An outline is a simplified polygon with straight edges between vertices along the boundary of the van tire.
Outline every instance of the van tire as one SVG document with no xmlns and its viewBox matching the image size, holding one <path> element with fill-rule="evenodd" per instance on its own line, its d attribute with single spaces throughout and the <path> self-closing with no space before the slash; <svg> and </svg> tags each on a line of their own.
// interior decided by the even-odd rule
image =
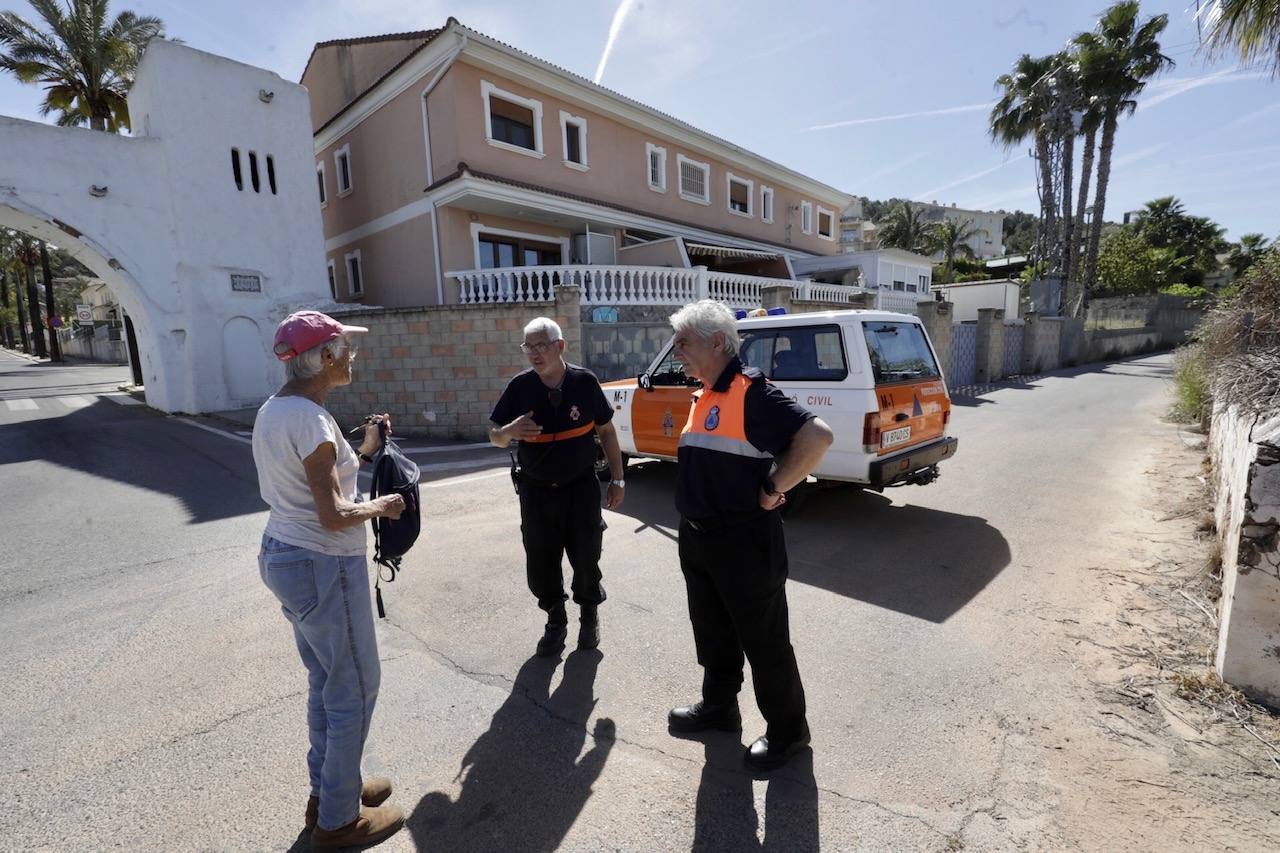
<svg viewBox="0 0 1280 853">
<path fill-rule="evenodd" d="M 597 441 L 597 458 L 594 466 L 597 479 L 601 482 L 606 483 L 612 479 L 609 463 L 602 446 Z M 621 457 L 624 474 L 630 458 L 627 454 L 623 453 Z"/>
</svg>

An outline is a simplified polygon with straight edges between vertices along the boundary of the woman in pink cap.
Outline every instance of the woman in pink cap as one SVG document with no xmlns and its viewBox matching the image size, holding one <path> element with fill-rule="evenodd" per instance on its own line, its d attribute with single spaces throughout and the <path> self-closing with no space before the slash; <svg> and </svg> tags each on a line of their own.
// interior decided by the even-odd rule
<svg viewBox="0 0 1280 853">
<path fill-rule="evenodd" d="M 262 498 L 271 507 L 259 558 L 260 573 L 293 628 L 297 648 L 309 674 L 308 698 L 310 798 L 305 812 L 313 849 L 374 844 L 396 832 L 404 822 L 400 809 L 382 804 L 392 792 L 389 779 L 362 779 L 360 763 L 379 687 L 380 672 L 369 589 L 365 521 L 378 516 L 398 518 L 405 506 L 402 497 L 393 494 L 362 502 L 357 485 L 358 470 L 381 446 L 380 421 L 390 430 L 389 416 L 383 414 L 367 425 L 359 452 L 353 451 L 333 417 L 322 407 L 327 393 L 352 381 L 352 364 L 358 348 L 355 337 L 367 328 L 345 325 L 318 311 L 299 311 L 286 318 L 276 330 L 274 352 L 285 365 L 288 381 L 258 410 L 252 441 Z"/>
</svg>

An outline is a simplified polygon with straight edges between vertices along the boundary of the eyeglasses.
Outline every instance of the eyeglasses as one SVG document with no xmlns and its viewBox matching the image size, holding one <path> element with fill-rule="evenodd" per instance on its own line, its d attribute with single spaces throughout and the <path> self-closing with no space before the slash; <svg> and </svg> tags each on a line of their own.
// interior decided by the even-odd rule
<svg viewBox="0 0 1280 853">
<path fill-rule="evenodd" d="M 526 343 L 519 344 L 521 351 L 526 354 L 543 354 L 553 346 L 554 342 L 545 341 L 532 344 Z"/>
</svg>

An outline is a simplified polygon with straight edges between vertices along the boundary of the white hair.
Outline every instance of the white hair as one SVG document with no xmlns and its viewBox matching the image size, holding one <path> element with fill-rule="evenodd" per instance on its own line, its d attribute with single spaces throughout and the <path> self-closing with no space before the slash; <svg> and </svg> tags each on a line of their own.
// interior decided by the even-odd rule
<svg viewBox="0 0 1280 853">
<path fill-rule="evenodd" d="M 323 354 L 326 352 L 336 359 L 347 349 L 347 341 L 342 337 L 338 337 L 313 347 L 284 362 L 287 380 L 307 380 L 317 375 L 324 369 Z"/>
<path fill-rule="evenodd" d="M 540 334 L 545 334 L 549 342 L 553 342 L 561 340 L 563 336 L 561 328 L 555 321 L 547 317 L 537 317 L 528 323 L 524 328 L 523 333 L 526 338 L 531 335 Z"/>
<path fill-rule="evenodd" d="M 737 355 L 740 343 L 734 314 L 720 301 L 705 299 L 685 306 L 670 317 L 670 324 L 677 334 L 683 331 L 693 332 L 706 341 L 710 341 L 716 331 L 724 334 L 726 351 L 731 355 Z"/>
</svg>

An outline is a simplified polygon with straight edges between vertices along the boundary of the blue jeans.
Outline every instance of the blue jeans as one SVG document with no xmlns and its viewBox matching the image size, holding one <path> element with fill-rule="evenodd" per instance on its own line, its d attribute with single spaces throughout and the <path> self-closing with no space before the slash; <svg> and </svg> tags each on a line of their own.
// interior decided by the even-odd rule
<svg viewBox="0 0 1280 853">
<path fill-rule="evenodd" d="M 368 565 L 366 556 L 332 556 L 294 546 L 264 535 L 259 560 L 261 578 L 282 605 L 282 611 L 293 627 L 297 648 L 308 673 L 309 774 L 312 795 L 319 797 L 319 827 L 334 830 L 357 819 L 362 785 L 360 763 L 380 682 L 380 670 L 368 581 Z"/>
</svg>

